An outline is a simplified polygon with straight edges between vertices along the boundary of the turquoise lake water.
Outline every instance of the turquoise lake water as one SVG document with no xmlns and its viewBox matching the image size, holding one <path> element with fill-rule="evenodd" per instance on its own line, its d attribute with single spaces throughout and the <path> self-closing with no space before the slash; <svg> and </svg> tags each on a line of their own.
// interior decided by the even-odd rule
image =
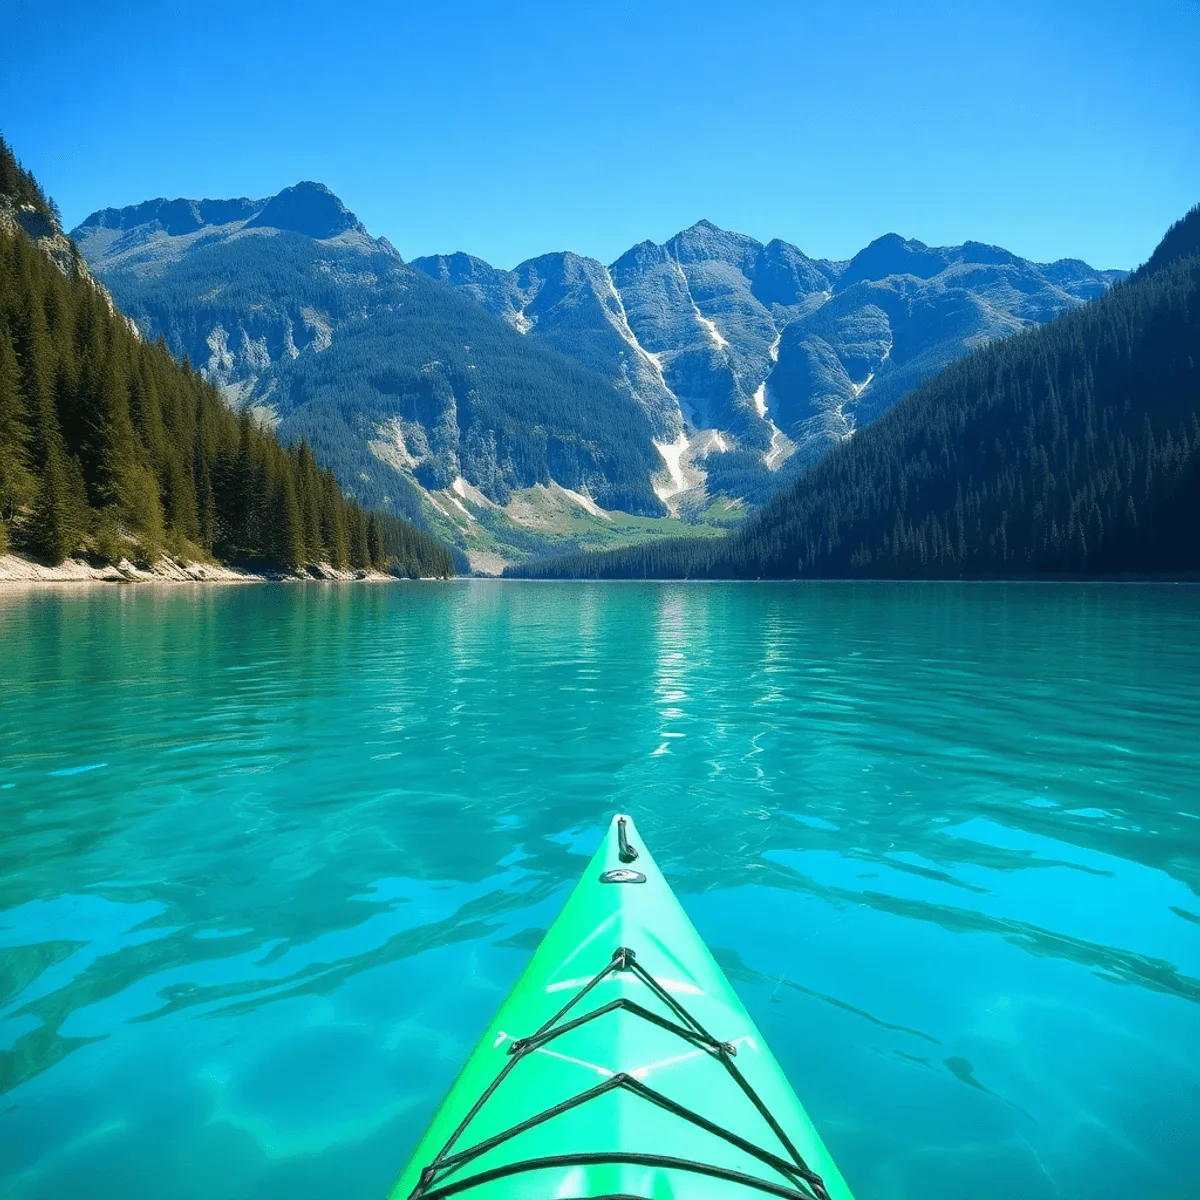
<svg viewBox="0 0 1200 1200">
<path fill-rule="evenodd" d="M 382 1198 L 467 1054 L 577 879 L 613 810 L 628 811 L 766 1037 L 860 1200 L 1196 1200 L 1200 1168 L 1200 589 L 1144 586 L 1006 585 L 503 584 L 481 581 L 440 584 L 0 590 L 0 1195 L 12 1200 L 78 1198 Z"/>
</svg>

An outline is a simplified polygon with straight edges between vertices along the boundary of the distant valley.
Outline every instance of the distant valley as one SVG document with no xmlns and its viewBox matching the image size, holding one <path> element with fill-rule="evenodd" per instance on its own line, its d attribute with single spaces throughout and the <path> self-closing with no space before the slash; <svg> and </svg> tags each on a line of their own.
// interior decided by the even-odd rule
<svg viewBox="0 0 1200 1200">
<path fill-rule="evenodd" d="M 663 244 L 640 243 L 609 265 L 568 252 L 542 255 L 508 272 L 461 252 L 405 261 L 386 239 L 376 238 L 321 184 L 302 183 L 266 200 L 162 200 L 93 214 L 72 233 L 88 263 L 147 338 L 163 336 L 174 354 L 190 358 L 236 407 L 250 407 L 274 424 L 285 442 L 303 435 L 343 484 L 366 504 L 387 506 L 455 545 L 460 558 L 485 573 L 550 550 L 601 548 L 689 533 L 719 533 L 795 480 L 801 471 L 957 357 L 991 340 L 1040 323 L 1097 296 L 1125 274 L 1070 260 L 1038 265 L 981 242 L 935 249 L 890 233 L 845 262 L 811 259 L 784 241 L 761 242 L 702 221 Z"/>
</svg>

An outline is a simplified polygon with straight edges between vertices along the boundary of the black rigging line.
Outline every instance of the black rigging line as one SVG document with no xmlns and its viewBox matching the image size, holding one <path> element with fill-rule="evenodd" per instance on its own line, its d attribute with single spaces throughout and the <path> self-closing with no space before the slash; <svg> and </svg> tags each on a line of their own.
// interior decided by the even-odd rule
<svg viewBox="0 0 1200 1200">
<path fill-rule="evenodd" d="M 619 946 L 606 966 L 534 1033 L 517 1039 L 508 1048 L 509 1060 L 477 1100 L 433 1160 L 424 1168 L 408 1200 L 439 1200 L 507 1176 L 554 1167 L 623 1164 L 658 1167 L 698 1173 L 790 1200 L 831 1200 L 820 1176 L 809 1168 L 799 1151 L 735 1064 L 736 1048 L 730 1043 L 718 1041 L 640 965 L 633 950 Z M 755 1144 L 642 1083 L 623 1071 L 482 1141 L 458 1151 L 453 1148 L 477 1114 L 522 1059 L 555 1038 L 601 1016 L 618 1010 L 629 1012 L 714 1055 L 758 1111 L 789 1155 L 790 1161 Z M 772 1168 L 789 1181 L 786 1186 L 716 1165 L 663 1155 L 630 1152 L 578 1153 L 520 1160 L 451 1182 L 445 1176 L 518 1135 L 615 1089 L 623 1089 L 724 1140 Z M 563 1017 L 601 981 L 618 971 L 631 971 L 679 1019 L 677 1023 L 623 997 L 559 1025 Z M 618 827 L 623 860 L 632 861 L 638 853 L 625 842 L 622 821 Z"/>
</svg>

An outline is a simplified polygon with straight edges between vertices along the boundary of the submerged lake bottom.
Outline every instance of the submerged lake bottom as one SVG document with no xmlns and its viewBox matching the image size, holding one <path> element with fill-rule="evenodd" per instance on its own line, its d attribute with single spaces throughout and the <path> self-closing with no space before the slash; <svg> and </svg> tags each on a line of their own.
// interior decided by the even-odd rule
<svg viewBox="0 0 1200 1200">
<path fill-rule="evenodd" d="M 0 1194 L 7 1198 L 383 1198 L 480 1034 L 566 898 L 615 811 L 627 811 L 776 1055 L 859 1200 L 1196 1200 L 1200 1174 L 1200 587 L 1096 584 L 576 584 L 463 581 L 445 584 L 0 589 Z"/>
</svg>

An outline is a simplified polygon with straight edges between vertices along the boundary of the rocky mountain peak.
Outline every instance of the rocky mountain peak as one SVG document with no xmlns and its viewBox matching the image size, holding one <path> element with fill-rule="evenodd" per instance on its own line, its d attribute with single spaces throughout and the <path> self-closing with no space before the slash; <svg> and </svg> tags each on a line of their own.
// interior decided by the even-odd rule
<svg viewBox="0 0 1200 1200">
<path fill-rule="evenodd" d="M 777 304 L 788 306 L 796 304 L 809 294 L 826 292 L 836 274 L 829 264 L 814 262 L 796 247 L 779 239 L 773 239 L 762 248 L 753 272 L 752 291 L 756 298 L 765 305 Z"/>
<path fill-rule="evenodd" d="M 182 237 L 209 226 L 223 226 L 243 222 L 247 228 L 259 227 L 293 231 L 317 239 L 332 238 L 350 229 L 365 234 L 365 229 L 355 216 L 329 188 L 317 182 L 303 181 L 265 200 L 254 201 L 246 198 L 218 199 L 159 198 L 123 208 L 109 208 L 90 214 L 79 227 L 80 233 L 100 229 L 127 231 L 155 226 L 171 237 Z"/>
<path fill-rule="evenodd" d="M 609 266 L 614 273 L 630 269 L 642 269 L 650 265 L 665 262 L 668 257 L 665 248 L 650 240 L 644 240 L 629 249 Z"/>
<path fill-rule="evenodd" d="M 265 227 L 293 231 L 320 240 L 329 239 L 349 230 L 366 234 L 365 228 L 357 218 L 332 191 L 322 184 L 310 181 L 304 181 L 285 189 L 267 201 L 258 214 L 247 223 L 247 227 Z"/>
<path fill-rule="evenodd" d="M 895 233 L 888 233 L 874 240 L 852 259 L 838 281 L 838 289 L 843 290 L 855 282 L 881 280 L 894 275 L 910 275 L 926 280 L 940 273 L 948 264 L 943 254 L 914 239 L 906 239 Z"/>
<path fill-rule="evenodd" d="M 972 240 L 968 240 L 961 248 L 962 261 L 969 264 L 1000 265 L 1019 265 L 1022 261 L 1018 256 L 1001 247 Z"/>
<path fill-rule="evenodd" d="M 722 229 L 710 221 L 703 219 L 677 234 L 666 244 L 672 256 L 682 262 L 700 262 L 715 260 L 746 268 L 761 251 L 761 243 L 747 235 Z"/>
</svg>

